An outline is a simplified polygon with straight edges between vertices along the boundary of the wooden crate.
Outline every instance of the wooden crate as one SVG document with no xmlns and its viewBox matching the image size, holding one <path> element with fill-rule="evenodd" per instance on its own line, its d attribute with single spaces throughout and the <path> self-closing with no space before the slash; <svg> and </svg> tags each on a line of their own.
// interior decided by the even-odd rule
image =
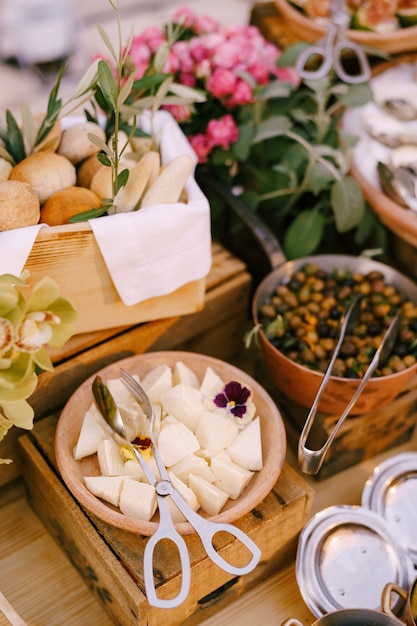
<svg viewBox="0 0 417 626">
<path fill-rule="evenodd" d="M 59 351 L 51 351 L 51 357 L 54 363 L 54 371 L 40 374 L 38 387 L 30 399 L 37 419 L 63 407 L 70 396 L 85 379 L 100 369 L 120 359 L 151 350 L 167 350 L 178 349 L 204 353 L 225 360 L 230 360 L 242 346 L 250 308 L 251 286 L 252 279 L 244 264 L 218 243 L 212 243 L 213 264 L 206 281 L 205 307 L 199 312 L 182 316 L 176 316 L 141 324 L 76 335 Z M 0 474 L 0 486 L 19 476 L 20 469 L 17 440 L 22 431 L 14 427 L 0 444 L 0 457 L 15 459 L 11 465 L 3 465 Z"/>
<path fill-rule="evenodd" d="M 309 517 L 314 492 L 297 473 L 286 464 L 273 490 L 258 507 L 236 522 L 237 526 L 249 535 L 263 552 L 261 562 L 250 575 L 235 578 L 221 570 L 208 559 L 197 536 L 193 535 L 185 537 L 192 565 L 190 595 L 180 607 L 173 609 L 157 609 L 148 605 L 144 592 L 142 557 L 147 538 L 113 528 L 84 511 L 72 497 L 58 475 L 54 455 L 54 436 L 57 418 L 52 416 L 40 420 L 32 432 L 20 438 L 23 464 L 23 474 L 30 504 L 114 622 L 124 626 L 142 625 L 155 626 L 163 623 L 167 626 L 190 625 L 199 623 L 294 559 L 296 551 L 299 533 Z M 157 567 L 159 582 L 158 595 L 168 597 L 176 587 L 180 573 L 175 555 L 167 549 L 162 558 L 157 556 Z M 223 556 L 235 562 L 239 558 L 241 543 L 219 534 L 215 546 Z"/>
<path fill-rule="evenodd" d="M 347 418 L 341 428 L 330 448 L 320 471 L 316 476 L 317 480 L 323 479 L 374 456 L 386 450 L 406 442 L 410 439 L 416 426 L 417 398 L 417 378 L 414 378 L 402 394 L 390 404 L 377 410 L 364 414 Z M 309 410 L 280 394 L 276 394 L 275 399 L 280 408 L 285 422 L 287 435 L 292 447 L 297 451 L 298 439 Z M 339 416 L 325 414 L 319 412 L 316 416 L 314 424 L 308 439 L 308 446 L 315 449 L 319 449 L 327 439 L 332 431 Z"/>
</svg>

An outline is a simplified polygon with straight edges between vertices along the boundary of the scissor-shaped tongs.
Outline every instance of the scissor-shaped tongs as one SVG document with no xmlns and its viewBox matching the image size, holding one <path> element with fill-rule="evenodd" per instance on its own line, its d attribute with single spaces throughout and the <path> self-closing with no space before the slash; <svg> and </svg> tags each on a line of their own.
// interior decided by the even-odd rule
<svg viewBox="0 0 417 626">
<path fill-rule="evenodd" d="M 400 318 L 399 313 L 394 317 L 384 335 L 361 381 L 354 394 L 336 423 L 329 437 L 320 449 L 314 450 L 307 448 L 306 442 L 318 410 L 320 401 L 332 372 L 334 364 L 338 356 L 345 336 L 357 322 L 361 302 L 359 294 L 352 300 L 341 321 L 337 344 L 323 379 L 308 415 L 299 439 L 298 450 L 298 463 L 304 473 L 312 475 L 317 474 L 320 469 L 329 448 L 347 416 L 350 412 L 376 368 L 387 359 L 393 348 L 398 331 Z"/>
<path fill-rule="evenodd" d="M 304 50 L 300 55 L 296 64 L 296 69 L 300 77 L 304 79 L 320 79 L 327 75 L 332 68 L 343 82 L 353 84 L 364 82 L 370 79 L 371 73 L 367 57 L 361 46 L 349 40 L 346 35 L 349 18 L 347 13 L 345 0 L 332 0 L 330 22 L 326 35 L 314 45 Z M 342 58 L 346 51 L 355 57 L 358 65 L 359 73 L 348 73 L 343 65 Z M 308 64 L 315 56 L 322 60 L 318 70 L 308 70 Z"/>
<path fill-rule="evenodd" d="M 151 447 L 160 476 L 156 476 L 138 449 L 127 441 L 122 419 L 109 390 L 98 376 L 93 384 L 93 392 L 101 412 L 112 413 L 112 423 L 117 419 L 121 420 L 117 427 L 118 434 L 113 431 L 113 435 L 117 441 L 129 446 L 140 464 L 149 483 L 155 486 L 160 517 L 157 529 L 147 542 L 144 554 L 144 581 L 148 603 L 159 608 L 172 608 L 180 605 L 187 597 L 190 586 L 190 561 L 188 549 L 185 540 L 178 532 L 173 522 L 166 497 L 170 496 L 175 504 L 198 534 L 210 559 L 226 572 L 236 576 L 247 574 L 255 568 L 261 558 L 261 551 L 257 546 L 243 531 L 231 524 L 209 521 L 198 514 L 189 506 L 172 484 L 168 472 L 156 445 L 153 434 L 153 422 L 154 416 L 153 407 L 144 391 L 128 373 L 121 369 L 123 381 L 144 409 L 147 415 L 151 419 L 150 430 Z M 153 568 L 153 556 L 156 545 L 164 539 L 172 541 L 177 547 L 181 564 L 181 589 L 174 598 L 162 599 L 157 596 Z M 213 545 L 215 534 L 225 531 L 237 539 L 249 550 L 252 556 L 247 564 L 240 567 L 232 565 L 217 552 Z"/>
</svg>

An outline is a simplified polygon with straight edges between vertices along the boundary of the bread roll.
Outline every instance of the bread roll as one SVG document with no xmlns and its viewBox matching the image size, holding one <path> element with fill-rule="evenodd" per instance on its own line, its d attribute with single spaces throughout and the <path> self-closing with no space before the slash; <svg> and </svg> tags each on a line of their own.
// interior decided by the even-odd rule
<svg viewBox="0 0 417 626">
<path fill-rule="evenodd" d="M 65 224 L 70 222 L 71 217 L 78 214 L 91 209 L 101 207 L 101 202 L 97 195 L 90 190 L 80 187 L 72 186 L 59 191 L 50 196 L 44 205 L 41 210 L 40 222 L 52 226 Z"/>
<path fill-rule="evenodd" d="M 100 168 L 104 167 L 98 159 L 96 153 L 83 161 L 78 165 L 77 170 L 77 185 L 86 188 L 90 188 L 92 180 L 95 174 Z"/>
<path fill-rule="evenodd" d="M 13 229 L 38 224 L 40 215 L 40 203 L 37 195 L 28 184 L 18 181 L 14 181 L 8 180 L 0 184 L 0 231 L 4 231 Z"/>
<path fill-rule="evenodd" d="M 71 126 L 63 132 L 60 144 L 58 148 L 58 153 L 68 159 L 71 163 L 75 164 L 79 163 L 90 156 L 98 153 L 100 149 L 88 136 L 90 134 L 98 136 L 104 143 L 106 140 L 106 135 L 104 130 L 97 124 L 93 122 L 87 121 Z"/>
<path fill-rule="evenodd" d="M 27 157 L 15 166 L 10 173 L 9 180 L 17 180 L 23 182 L 28 183 L 36 193 L 40 201 L 41 205 L 55 192 L 76 184 L 76 173 L 75 166 L 67 159 L 60 155 L 53 152 L 38 152 Z"/>
</svg>

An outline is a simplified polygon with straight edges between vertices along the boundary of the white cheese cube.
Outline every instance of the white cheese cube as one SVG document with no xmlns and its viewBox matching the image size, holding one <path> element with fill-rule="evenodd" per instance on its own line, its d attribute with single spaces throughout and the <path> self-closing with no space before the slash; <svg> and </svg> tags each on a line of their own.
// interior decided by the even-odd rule
<svg viewBox="0 0 417 626">
<path fill-rule="evenodd" d="M 262 446 L 260 420 L 259 415 L 243 429 L 239 433 L 234 441 L 227 449 L 227 451 L 233 461 L 239 465 L 245 468 L 253 471 L 257 471 L 261 470 L 263 466 Z"/>
<path fill-rule="evenodd" d="M 179 423 L 177 419 L 171 415 L 166 415 L 161 421 L 160 427 L 160 431 L 165 428 L 165 427 L 173 424 L 177 424 Z"/>
<path fill-rule="evenodd" d="M 219 450 L 229 447 L 237 435 L 239 430 L 236 424 L 232 420 L 227 417 L 213 413 L 209 411 L 203 411 L 200 417 L 195 433 L 201 448 L 210 448 Z"/>
<path fill-rule="evenodd" d="M 229 498 L 228 494 L 214 484 L 208 482 L 199 476 L 196 476 L 190 473 L 189 480 L 189 486 L 194 492 L 199 502 L 201 508 L 210 515 L 215 515 L 219 513 Z"/>
<path fill-rule="evenodd" d="M 200 382 L 196 374 L 187 366 L 181 361 L 177 361 L 174 366 L 172 381 L 173 386 L 183 383 L 194 388 L 199 389 L 200 385 Z"/>
<path fill-rule="evenodd" d="M 100 442 L 109 437 L 101 423 L 101 418 L 98 410 L 95 404 L 92 404 L 85 414 L 81 427 L 77 443 L 74 449 L 74 456 L 75 460 L 80 460 L 80 459 L 90 455 L 96 453 Z"/>
<path fill-rule="evenodd" d="M 123 483 L 123 476 L 93 476 L 89 477 L 85 477 L 84 479 L 87 489 L 95 496 L 117 507 L 119 506 L 120 495 Z"/>
<path fill-rule="evenodd" d="M 124 474 L 133 478 L 137 480 L 145 480 L 145 476 L 141 466 L 137 460 L 129 460 L 124 463 Z"/>
<path fill-rule="evenodd" d="M 106 439 L 99 443 L 97 451 L 97 456 L 101 474 L 107 476 L 122 475 L 124 472 L 124 461 L 120 453 L 120 447 L 113 439 Z"/>
<path fill-rule="evenodd" d="M 218 393 L 219 389 L 223 388 L 225 383 L 219 375 L 209 366 L 206 369 L 200 388 L 201 391 L 205 397 L 209 397 L 214 394 Z"/>
<path fill-rule="evenodd" d="M 142 385 L 146 392 L 152 402 L 158 403 L 162 394 L 167 391 L 172 387 L 172 373 L 171 368 L 166 365 L 161 365 L 150 370 L 142 377 Z"/>
<path fill-rule="evenodd" d="M 199 449 L 199 443 L 195 435 L 183 423 L 179 422 L 176 424 L 172 424 L 165 427 L 160 433 L 158 440 L 158 449 L 165 465 L 169 467 L 177 463 L 185 457 Z"/>
<path fill-rule="evenodd" d="M 188 484 L 188 478 L 191 473 L 202 477 L 209 482 L 214 482 L 215 478 L 213 472 L 212 472 L 208 463 L 204 458 L 193 453 L 188 455 L 176 464 L 169 468 L 172 473 L 185 483 Z"/>
<path fill-rule="evenodd" d="M 147 483 L 139 482 L 125 477 L 123 481 L 119 504 L 121 512 L 127 516 L 145 521 L 150 521 L 156 511 L 157 501 L 155 488 Z"/>
<path fill-rule="evenodd" d="M 199 389 L 196 389 L 184 383 L 180 383 L 161 395 L 161 401 L 164 412 L 173 416 L 194 432 L 198 423 L 200 415 L 203 409 L 203 397 Z"/>
<path fill-rule="evenodd" d="M 196 512 L 200 507 L 199 503 L 195 494 L 188 486 L 173 474 L 169 471 L 169 476 L 172 484 L 188 505 Z M 170 497 L 165 497 L 174 523 L 180 523 L 186 521 L 185 515 L 184 516 Z"/>
<path fill-rule="evenodd" d="M 117 405 L 118 404 L 129 404 L 133 399 L 133 397 L 123 382 L 120 378 L 115 378 L 107 380 L 107 385 Z M 140 383 L 140 379 L 136 373 L 132 376 Z"/>
<path fill-rule="evenodd" d="M 224 491 L 233 499 L 238 498 L 250 481 L 254 473 L 232 462 L 225 460 L 219 456 L 212 459 L 211 468 L 215 476 L 215 485 Z"/>
<path fill-rule="evenodd" d="M 119 403 L 118 406 L 125 428 L 128 441 L 132 441 L 139 436 L 147 436 L 149 433 L 149 421 L 143 411 L 137 403 L 133 401 L 129 403 Z"/>
</svg>

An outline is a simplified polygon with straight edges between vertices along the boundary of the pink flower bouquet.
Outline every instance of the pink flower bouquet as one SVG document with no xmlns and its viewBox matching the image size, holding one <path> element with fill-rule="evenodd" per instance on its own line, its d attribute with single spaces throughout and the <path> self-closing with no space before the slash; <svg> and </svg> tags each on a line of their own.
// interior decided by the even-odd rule
<svg viewBox="0 0 417 626">
<path fill-rule="evenodd" d="M 293 68 L 283 68 L 276 66 L 281 51 L 262 36 L 256 27 L 247 25 L 223 26 L 210 17 L 197 15 L 190 9 L 182 8 L 173 17 L 173 22 L 184 25 L 180 38 L 171 45 L 163 72 L 174 76 L 176 81 L 187 86 L 204 90 L 207 99 L 204 103 L 173 105 L 167 107 L 186 133 L 201 163 L 205 163 L 216 148 L 226 151 L 239 139 L 238 121 L 240 109 L 255 102 L 257 89 L 273 80 L 285 81 L 295 85 L 299 83 Z M 129 56 L 136 67 L 136 79 L 142 78 L 149 66 L 152 57 L 167 39 L 166 31 L 152 27 L 133 38 Z"/>
</svg>

